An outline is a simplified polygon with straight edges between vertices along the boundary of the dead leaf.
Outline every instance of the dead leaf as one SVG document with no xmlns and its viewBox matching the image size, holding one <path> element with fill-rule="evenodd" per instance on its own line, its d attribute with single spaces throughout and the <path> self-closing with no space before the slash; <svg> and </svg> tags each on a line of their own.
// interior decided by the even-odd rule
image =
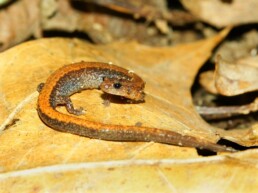
<svg viewBox="0 0 258 193">
<path fill-rule="evenodd" d="M 99 162 L 84 163 L 64 164 L 35 168 L 28 170 L 16 171 L 0 175 L 0 187 L 4 190 L 11 192 L 40 192 L 44 191 L 53 192 L 122 192 L 133 192 L 183 192 L 188 193 L 196 192 L 200 193 L 209 191 L 210 193 L 225 192 L 243 193 L 241 192 L 256 193 L 258 181 L 257 162 L 257 151 L 253 150 L 229 156 L 216 156 L 208 158 L 188 159 L 148 160 L 127 160 Z"/>
<path fill-rule="evenodd" d="M 250 23 L 254 23 L 258 21 L 258 15 L 256 9 L 257 11 L 258 5 L 258 1 L 254 0 L 249 0 L 248 3 L 244 1 L 240 0 L 225 1 L 213 0 L 181 0 L 181 1 L 186 8 L 192 12 L 192 14 L 206 22 L 211 24 L 217 27 L 222 27 L 232 25 L 237 25 Z"/>
<path fill-rule="evenodd" d="M 214 77 L 215 71 L 213 70 L 208 70 L 210 71 L 206 71 L 200 74 L 199 81 L 199 82 L 204 89 L 213 94 L 218 94 L 218 92 L 215 86 L 215 82 Z"/>
<path fill-rule="evenodd" d="M 41 20 L 43 30 L 59 30 L 69 32 L 79 31 L 85 33 L 96 43 L 110 43 L 117 40 L 136 40 L 140 42 L 144 42 L 153 45 L 167 45 L 167 42 L 170 41 L 170 36 L 164 36 L 164 34 L 160 34 L 159 30 L 155 26 L 151 25 L 146 25 L 146 23 L 137 22 L 131 19 L 132 18 L 123 17 L 103 11 L 98 7 L 94 7 L 90 6 L 82 1 L 74 1 L 81 4 L 76 7 L 80 6 L 83 10 L 77 9 L 73 5 L 69 0 L 57 1 L 47 0 L 42 3 L 41 10 L 42 16 Z"/>
<path fill-rule="evenodd" d="M 182 10 L 169 10 L 167 4 L 167 2 L 163 0 L 158 1 L 154 0 L 129 0 L 131 1 L 125 0 L 112 0 L 108 1 L 102 0 L 81 0 L 81 2 L 91 2 L 91 3 L 106 7 L 115 11 L 123 13 L 132 14 L 136 19 L 140 17 L 142 17 L 148 20 L 149 21 L 163 21 L 163 23 L 169 22 L 170 23 L 174 25 L 182 25 L 195 22 L 196 20 L 193 15 Z M 158 25 L 157 27 L 162 31 L 163 31 Z"/>
<path fill-rule="evenodd" d="M 215 82 L 215 86 L 219 93 L 227 96 L 231 96 L 240 94 L 252 91 L 258 90 L 258 58 L 257 56 L 255 57 L 251 57 L 237 61 L 233 64 L 228 63 L 220 58 L 219 57 L 217 63 L 216 61 Z"/>
<path fill-rule="evenodd" d="M 39 83 L 44 81 L 55 70 L 65 64 L 82 60 L 89 61 L 110 62 L 135 71 L 146 81 L 146 102 L 139 104 L 122 104 L 112 103 L 108 106 L 103 105 L 102 92 L 95 90 L 90 90 L 75 94 L 72 98 L 76 106 L 83 106 L 88 112 L 83 118 L 105 123 L 133 125 L 140 122 L 144 126 L 168 129 L 214 142 L 218 140 L 217 129 L 212 127 L 201 119 L 192 103 L 190 90 L 196 74 L 203 63 L 211 54 L 211 50 L 228 34 L 228 28 L 213 38 L 181 46 L 167 48 L 152 48 L 134 43 L 116 43 L 108 45 L 92 45 L 76 39 L 64 39 L 60 38 L 44 39 L 25 43 L 0 54 L 0 85 L 1 98 L 0 102 L 1 110 L 0 122 L 3 123 L 0 128 L 5 128 L 6 120 L 20 119 L 15 124 L 2 131 L 0 137 L 1 164 L 0 185 L 1 189 L 12 191 L 30 191 L 84 191 L 88 190 L 97 191 L 107 191 L 114 192 L 123 190 L 128 192 L 138 190 L 146 192 L 150 190 L 169 191 L 206 191 L 207 182 L 212 186 L 226 190 L 235 191 L 235 182 L 238 186 L 238 179 L 245 183 L 241 190 L 250 192 L 258 182 L 248 183 L 248 178 L 243 180 L 243 176 L 250 176 L 254 171 L 256 164 L 252 162 L 257 159 L 257 151 L 248 151 L 244 153 L 237 153 L 230 156 L 216 156 L 209 158 L 199 158 L 194 148 L 186 148 L 154 143 L 126 142 L 115 142 L 93 139 L 55 131 L 42 123 L 37 114 L 36 107 L 37 95 L 36 88 Z M 200 176 L 189 179 L 189 171 L 196 171 Z M 238 172 L 241 172 L 241 177 L 235 177 Z M 232 174 L 232 168 L 237 170 Z M 228 186 L 220 185 L 226 182 Z M 229 181 L 232 177 L 237 180 Z"/>
<path fill-rule="evenodd" d="M 243 94 L 248 92 L 257 91 L 258 87 L 257 82 L 258 73 L 257 69 L 258 65 L 258 57 L 257 56 L 253 57 L 247 57 L 239 59 L 234 62 L 228 62 L 224 60 L 219 56 L 216 63 L 216 70 L 203 73 L 200 77 L 200 84 L 208 91 L 214 94 L 218 94 L 228 96 L 228 97 Z M 229 105 L 230 106 L 207 107 L 198 107 L 198 111 L 205 117 L 209 119 L 214 119 L 230 117 L 236 115 L 242 114 L 244 115 L 252 113 L 258 111 L 258 99 L 257 98 L 252 102 L 248 104 L 235 106 Z M 220 130 L 221 134 L 225 138 L 238 143 L 245 146 L 254 146 L 258 144 L 258 135 L 256 131 L 256 123 L 253 123 L 248 127 L 240 129 L 242 130 L 231 128 L 231 130 Z"/>
<path fill-rule="evenodd" d="M 151 0 L 145 1 L 147 0 L 132 0 L 128 1 L 124 0 L 112 0 L 108 1 L 102 0 L 81 0 L 81 2 L 89 2 L 103 6 L 110 8 L 110 9 L 124 13 L 127 13 L 134 14 L 136 18 L 140 16 L 150 20 L 160 19 L 164 19 L 164 17 L 167 13 L 167 8 L 166 1 L 162 0 L 161 1 Z"/>
<path fill-rule="evenodd" d="M 57 30 L 67 32 L 79 31 L 88 35 L 95 43 L 108 43 L 117 40 L 128 40 L 135 39 L 141 42 L 149 42 L 149 44 L 163 45 L 167 45 L 167 43 L 171 38 L 163 34 L 159 34 L 159 30 L 154 26 L 149 26 L 144 23 L 138 23 L 130 19 L 112 15 L 113 14 L 103 13 L 97 10 L 93 11 L 86 5 L 81 6 L 85 8 L 83 12 L 73 6 L 70 0 L 55 1 L 53 0 L 36 0 L 32 2 L 29 0 L 18 0 L 20 1 L 15 1 L 0 10 L 0 52 L 8 48 L 33 36 L 36 38 L 42 37 L 42 31 Z"/>
<path fill-rule="evenodd" d="M 203 87 L 210 92 L 227 96 L 232 96 L 242 94 L 244 93 L 258 90 L 258 56 L 252 57 L 248 57 L 241 59 L 237 60 L 234 62 L 228 62 L 223 59 L 219 56 L 216 62 L 216 69 L 214 73 L 214 71 L 210 71 L 203 73 L 200 77 L 200 82 Z"/>
<path fill-rule="evenodd" d="M 28 38 L 33 34 L 38 37 L 40 33 L 39 25 L 40 21 L 39 15 L 40 16 L 39 8 L 40 0 L 36 0 L 32 1 L 28 0 L 20 0 L 22 1 L 17 1 L 12 3 L 11 5 L 4 9 L 0 9 L 0 30 L 1 28 L 0 35 L 0 51 L 5 49 L 18 43 Z"/>
<path fill-rule="evenodd" d="M 32 3 L 28 0 L 19 0 L 7 4 L 0 9 L 0 52 L 18 43 L 26 40 L 30 38 L 38 38 L 43 36 L 47 37 L 60 35 L 59 31 L 63 35 L 71 36 L 75 34 L 88 40 L 89 39 L 96 43 L 110 43 L 119 40 L 134 40 L 149 45 L 157 45 L 161 46 L 174 44 L 178 42 L 183 42 L 196 40 L 200 37 L 198 31 L 198 34 L 188 31 L 188 34 L 184 31 L 173 31 L 167 22 L 173 23 L 173 25 L 181 25 L 194 22 L 195 18 L 190 14 L 184 11 L 178 10 L 169 11 L 165 0 L 159 1 L 115 1 L 94 1 L 86 0 L 82 1 L 60 0 L 37 0 Z"/>
<path fill-rule="evenodd" d="M 212 59 L 213 59 L 214 62 L 216 57 L 219 54 L 225 59 L 230 62 L 233 62 L 242 58 L 244 58 L 257 55 L 258 35 L 258 31 L 256 30 L 251 30 L 247 32 L 242 34 L 237 35 L 237 39 L 233 40 L 225 40 L 218 48 L 215 52 L 215 53 Z"/>
</svg>

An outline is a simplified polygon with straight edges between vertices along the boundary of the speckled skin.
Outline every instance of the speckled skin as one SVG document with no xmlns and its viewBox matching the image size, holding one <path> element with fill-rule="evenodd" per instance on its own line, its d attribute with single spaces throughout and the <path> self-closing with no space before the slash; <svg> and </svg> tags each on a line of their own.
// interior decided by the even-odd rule
<svg viewBox="0 0 258 193">
<path fill-rule="evenodd" d="M 183 146 L 195 147 L 203 149 L 207 149 L 213 151 L 227 151 L 231 152 L 235 149 L 230 148 L 206 141 L 200 140 L 191 136 L 187 136 L 168 130 L 153 128 L 133 126 L 112 125 L 89 121 L 81 118 L 64 114 L 55 110 L 57 105 L 65 105 L 69 113 L 78 115 L 81 114 L 81 109 L 74 109 L 69 96 L 79 91 L 86 89 L 96 89 L 103 88 L 102 90 L 108 93 L 115 94 L 138 100 L 143 100 L 144 94 L 143 95 L 144 84 L 145 84 L 141 78 L 135 74 L 117 66 L 103 63 L 89 62 L 81 62 L 62 67 L 51 75 L 43 86 L 41 85 L 39 89 L 40 93 L 38 100 L 38 113 L 43 122 L 52 128 L 57 130 L 91 138 L 116 141 L 151 141 L 168 144 Z M 114 89 L 113 84 L 119 82 L 123 86 Z"/>
<path fill-rule="evenodd" d="M 112 71 L 108 69 L 100 69 L 96 70 L 96 68 L 85 68 L 76 70 L 69 72 L 59 79 L 57 83 L 52 91 L 50 101 L 52 107 L 56 107 L 56 105 L 61 104 L 63 103 L 62 99 L 60 102 L 60 96 L 69 96 L 81 90 L 88 89 L 98 89 L 103 81 L 104 78 L 107 77 L 117 78 L 118 77 L 129 80 L 132 77 L 125 76 L 122 74 L 118 72 L 119 73 L 113 73 L 117 71 Z"/>
</svg>

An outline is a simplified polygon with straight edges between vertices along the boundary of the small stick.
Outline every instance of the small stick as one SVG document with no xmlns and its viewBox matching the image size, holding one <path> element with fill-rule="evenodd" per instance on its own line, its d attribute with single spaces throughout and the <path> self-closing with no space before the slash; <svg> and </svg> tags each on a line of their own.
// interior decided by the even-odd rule
<svg viewBox="0 0 258 193">
<path fill-rule="evenodd" d="M 246 115 L 252 112 L 254 112 L 258 111 L 258 98 L 253 102 L 251 103 L 246 105 L 234 106 L 224 106 L 212 107 L 200 106 L 196 106 L 198 113 L 206 119 L 208 120 L 217 119 L 227 118 L 238 115 Z"/>
</svg>

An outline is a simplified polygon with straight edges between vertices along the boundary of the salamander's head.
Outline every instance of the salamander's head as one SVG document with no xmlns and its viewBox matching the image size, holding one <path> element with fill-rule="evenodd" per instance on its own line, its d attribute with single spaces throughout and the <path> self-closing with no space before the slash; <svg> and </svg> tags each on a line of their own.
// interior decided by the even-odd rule
<svg viewBox="0 0 258 193">
<path fill-rule="evenodd" d="M 103 92 L 114 95 L 123 96 L 123 97 L 137 101 L 143 101 L 144 99 L 145 94 L 144 93 L 144 89 L 145 83 L 143 82 L 137 82 L 124 79 L 108 78 L 104 78 L 104 79 L 101 85 L 100 84 L 100 88 Z"/>
</svg>

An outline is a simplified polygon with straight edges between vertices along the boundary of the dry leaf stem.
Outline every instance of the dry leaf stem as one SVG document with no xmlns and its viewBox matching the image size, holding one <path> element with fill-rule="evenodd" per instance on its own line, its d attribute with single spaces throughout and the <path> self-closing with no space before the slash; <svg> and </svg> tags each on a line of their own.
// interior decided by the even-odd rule
<svg viewBox="0 0 258 193">
<path fill-rule="evenodd" d="M 218 119 L 227 118 L 238 115 L 244 115 L 249 114 L 249 113 L 258 111 L 258 98 L 253 102 L 251 103 L 246 105 L 234 106 L 228 106 L 210 107 L 200 106 L 196 106 L 196 108 L 199 114 L 203 116 L 206 119 Z"/>
</svg>

